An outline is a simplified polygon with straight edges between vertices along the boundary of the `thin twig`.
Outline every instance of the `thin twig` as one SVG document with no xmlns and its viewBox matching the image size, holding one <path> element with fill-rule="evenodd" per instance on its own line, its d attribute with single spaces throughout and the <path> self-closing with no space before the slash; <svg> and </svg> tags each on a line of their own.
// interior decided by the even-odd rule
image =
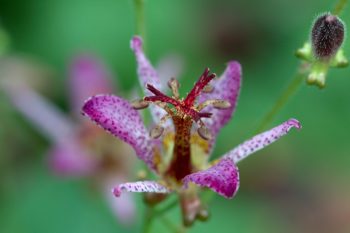
<svg viewBox="0 0 350 233">
<path fill-rule="evenodd" d="M 144 0 L 134 0 L 135 14 L 135 26 L 136 34 L 140 36 L 144 39 L 145 39 L 145 22 L 144 5 Z"/>
<path fill-rule="evenodd" d="M 182 226 L 177 226 L 170 221 L 167 217 L 163 216 L 161 216 L 160 219 L 161 221 L 167 228 L 168 229 L 172 232 L 175 233 L 185 233 L 186 231 L 186 229 Z"/>
<path fill-rule="evenodd" d="M 146 206 L 145 213 L 144 212 L 144 217 L 142 231 L 144 233 L 150 233 L 151 231 L 151 229 L 154 217 L 154 211 L 152 207 L 148 206 Z"/>
<path fill-rule="evenodd" d="M 178 202 L 178 200 L 176 199 L 174 200 L 164 207 L 158 210 L 155 210 L 154 216 L 161 216 L 172 209 L 177 206 Z"/>
<path fill-rule="evenodd" d="M 334 9 L 332 13 L 332 14 L 337 15 L 339 15 L 345 7 L 348 1 L 349 0 L 339 0 Z"/>
<path fill-rule="evenodd" d="M 273 120 L 281 109 L 285 106 L 290 99 L 296 92 L 299 88 L 302 82 L 306 76 L 305 72 L 303 69 L 299 69 L 298 73 L 295 76 L 290 83 L 282 93 L 272 108 L 265 116 L 257 128 L 256 132 L 254 133 L 259 133 L 263 131 Z"/>
</svg>

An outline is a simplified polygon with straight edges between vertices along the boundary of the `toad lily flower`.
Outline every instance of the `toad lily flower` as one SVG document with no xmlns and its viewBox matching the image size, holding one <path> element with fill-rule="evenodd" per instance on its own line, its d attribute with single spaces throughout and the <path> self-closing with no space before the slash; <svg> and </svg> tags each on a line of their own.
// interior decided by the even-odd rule
<svg viewBox="0 0 350 233">
<path fill-rule="evenodd" d="M 301 127 L 297 120 L 291 119 L 276 127 L 252 138 L 225 154 L 217 161 L 209 162 L 209 157 L 215 144 L 215 140 L 220 130 L 231 118 L 236 107 L 241 83 L 241 68 L 239 62 L 231 61 L 220 78 L 215 79 L 215 74 L 211 74 L 207 68 L 185 98 L 179 98 L 179 82 L 173 78 L 167 83 L 172 93 L 171 97 L 164 94 L 159 77 L 143 52 L 141 38 L 135 36 L 131 42 L 131 47 L 135 54 L 138 66 L 138 74 L 141 84 L 145 89 L 146 96 L 141 100 L 130 102 L 120 97 L 112 95 L 97 95 L 88 99 L 83 107 L 83 113 L 113 135 L 131 145 L 134 149 L 139 159 L 143 160 L 149 168 L 159 176 L 160 181 L 150 181 L 146 180 L 120 184 L 113 189 L 115 196 L 119 197 L 124 192 L 142 192 L 160 194 L 175 192 L 179 194 L 180 198 L 184 224 L 189 225 L 197 219 L 203 220 L 207 218 L 207 214 L 198 197 L 198 186 L 209 188 L 227 198 L 233 198 L 239 187 L 239 173 L 236 164 L 249 155 L 276 141 L 293 127 L 297 128 Z M 148 132 L 137 110 L 141 109 L 149 107 L 155 123 L 152 129 Z"/>
<path fill-rule="evenodd" d="M 122 224 L 130 224 L 133 220 L 135 212 L 134 203 L 131 196 L 127 195 L 119 200 L 114 198 L 110 191 L 111 185 L 111 181 L 119 180 L 121 182 L 125 182 L 130 174 L 131 168 L 134 161 L 130 159 L 130 154 L 135 154 L 130 147 L 121 141 L 115 142 L 114 138 L 84 118 L 79 114 L 81 106 L 86 98 L 97 93 L 104 92 L 111 93 L 113 90 L 107 69 L 95 57 L 83 55 L 76 58 L 71 66 L 68 86 L 71 96 L 72 111 L 77 117 L 73 118 L 65 114 L 57 107 L 35 91 L 26 82 L 30 81 L 29 72 L 25 71 L 19 72 L 23 66 L 10 68 L 9 64 L 5 65 L 0 68 L 6 80 L 1 85 L 11 100 L 15 108 L 25 116 L 37 129 L 41 133 L 52 142 L 52 146 L 49 151 L 49 163 L 53 171 L 59 175 L 67 177 L 75 177 L 92 179 L 93 181 L 98 180 L 99 188 L 105 196 L 114 213 L 115 213 Z M 17 78 L 17 82 L 13 81 Z"/>
</svg>

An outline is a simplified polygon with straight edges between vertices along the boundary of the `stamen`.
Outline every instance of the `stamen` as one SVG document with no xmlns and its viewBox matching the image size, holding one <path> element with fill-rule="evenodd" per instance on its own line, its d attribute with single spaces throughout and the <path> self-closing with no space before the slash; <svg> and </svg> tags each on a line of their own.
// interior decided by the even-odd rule
<svg viewBox="0 0 350 233">
<path fill-rule="evenodd" d="M 179 97 L 179 83 L 176 79 L 172 77 L 168 82 L 168 85 L 171 90 L 172 90 L 173 96 L 177 99 L 179 99 L 180 95 Z"/>
<path fill-rule="evenodd" d="M 214 87 L 212 85 L 208 84 L 203 88 L 202 92 L 207 93 L 212 93 L 214 89 Z"/>
<path fill-rule="evenodd" d="M 160 137 L 163 133 L 164 131 L 164 127 L 160 126 L 161 125 L 157 125 L 151 129 L 150 133 L 150 137 L 154 139 L 156 139 Z"/>
<path fill-rule="evenodd" d="M 147 96 L 142 100 L 148 103 L 151 102 L 162 108 L 172 117 L 177 116 L 181 118 L 185 118 L 189 117 L 192 121 L 197 122 L 202 118 L 210 118 L 212 115 L 212 113 L 206 112 L 200 112 L 201 110 L 210 105 L 216 108 L 223 109 L 229 108 L 231 106 L 229 102 L 224 100 L 209 100 L 205 101 L 197 106 L 195 106 L 195 102 L 197 98 L 203 90 L 212 91 L 212 88 L 209 84 L 210 81 L 215 78 L 216 74 L 209 74 L 209 70 L 207 67 L 203 73 L 195 84 L 193 88 L 184 100 L 180 99 L 178 90 L 179 86 L 179 82 L 175 78 L 171 78 L 168 83 L 169 88 L 174 92 L 172 97 L 167 96 L 151 84 L 147 84 L 146 86 L 149 91 L 155 95 L 151 96 Z M 159 126 L 156 131 L 154 128 L 153 136 L 160 136 L 159 133 L 161 134 Z M 201 133 L 205 137 L 209 136 L 204 129 L 200 129 Z M 143 102 L 135 104 L 137 108 L 138 107 L 142 107 L 138 105 L 147 104 Z M 174 108 L 169 107 L 168 104 L 174 106 Z"/>
<path fill-rule="evenodd" d="M 217 108 L 218 109 L 226 109 L 231 107 L 231 103 L 229 101 L 223 100 L 217 100 L 213 103 L 213 107 Z"/>
<path fill-rule="evenodd" d="M 226 109 L 230 107 L 231 106 L 230 102 L 229 102 L 225 100 L 215 99 L 211 99 L 213 100 L 207 100 L 201 103 L 197 106 L 197 110 L 200 111 L 206 107 L 211 105 L 216 108 L 221 109 Z"/>
<path fill-rule="evenodd" d="M 171 119 L 171 115 L 170 114 L 166 114 L 166 115 L 162 117 L 157 125 L 151 129 L 150 134 L 150 135 L 153 139 L 157 139 L 158 138 L 162 135 L 164 131 L 164 127 L 160 126 L 163 125 L 170 117 Z"/>
<path fill-rule="evenodd" d="M 171 118 L 171 115 L 169 114 L 167 114 L 161 118 L 159 123 L 160 125 L 165 123 L 167 120 Z"/>
<path fill-rule="evenodd" d="M 169 106 L 168 107 L 166 103 L 162 102 L 158 102 L 160 101 L 156 102 L 155 101 L 155 105 L 156 105 L 161 108 L 165 110 L 168 114 L 169 115 L 173 114 L 172 113 L 172 111 L 170 107 Z"/>
<path fill-rule="evenodd" d="M 211 116 L 211 113 L 200 113 L 193 108 L 192 109 L 193 105 L 187 106 L 183 101 L 177 100 L 165 95 L 153 86 L 151 84 L 147 84 L 147 89 L 151 91 L 156 96 L 150 96 L 144 97 L 144 100 L 150 102 L 161 102 L 171 104 L 178 110 L 179 114 L 183 115 L 187 115 L 190 116 L 196 123 L 200 118 L 204 117 L 207 118 Z M 164 109 L 170 114 L 172 114 L 172 112 L 169 113 L 169 109 Z"/>
<path fill-rule="evenodd" d="M 149 104 L 147 101 L 140 99 L 142 100 L 135 100 L 131 101 L 131 104 L 134 109 L 138 110 L 146 108 L 150 105 Z"/>
<path fill-rule="evenodd" d="M 197 131 L 200 137 L 201 137 L 205 140 L 210 140 L 212 137 L 212 135 L 209 129 L 203 124 L 198 128 L 198 130 Z"/>
</svg>

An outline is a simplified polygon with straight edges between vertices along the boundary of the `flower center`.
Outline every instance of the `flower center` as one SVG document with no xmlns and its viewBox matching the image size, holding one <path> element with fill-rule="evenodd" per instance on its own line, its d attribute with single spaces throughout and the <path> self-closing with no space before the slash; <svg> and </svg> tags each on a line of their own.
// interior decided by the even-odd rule
<svg viewBox="0 0 350 233">
<path fill-rule="evenodd" d="M 193 166 L 191 163 L 191 132 L 193 123 L 196 123 L 198 135 L 206 140 L 211 139 L 211 134 L 209 130 L 202 121 L 202 118 L 210 118 L 213 113 L 205 112 L 200 112 L 206 107 L 211 105 L 212 106 L 221 109 L 225 109 L 231 106 L 228 101 L 215 99 L 207 100 L 198 104 L 196 102 L 197 97 L 203 92 L 209 92 L 213 89 L 209 86 L 209 82 L 217 76 L 214 73 L 210 74 L 207 67 L 185 99 L 180 99 L 178 90 L 179 84 L 175 78 L 171 78 L 168 85 L 172 92 L 172 97 L 166 95 L 152 85 L 147 84 L 147 89 L 155 95 L 144 97 L 143 100 L 133 102 L 134 109 L 141 109 L 147 107 L 151 103 L 155 104 L 165 110 L 167 113 L 154 128 L 150 132 L 151 137 L 158 138 L 163 134 L 164 130 L 163 124 L 169 119 L 171 118 L 175 128 L 175 134 L 173 156 L 166 172 L 167 175 L 174 177 L 177 181 L 181 181 L 183 177 L 193 172 Z"/>
</svg>

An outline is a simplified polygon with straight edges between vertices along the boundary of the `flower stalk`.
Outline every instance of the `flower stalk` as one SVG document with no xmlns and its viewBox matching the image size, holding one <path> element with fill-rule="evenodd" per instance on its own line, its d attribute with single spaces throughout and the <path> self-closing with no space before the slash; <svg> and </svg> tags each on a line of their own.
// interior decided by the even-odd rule
<svg viewBox="0 0 350 233">
<path fill-rule="evenodd" d="M 145 26 L 145 22 L 144 5 L 144 1 L 146 0 L 132 0 L 134 1 L 135 15 L 135 25 L 136 35 L 140 35 L 143 38 L 145 38 L 146 34 Z"/>
<path fill-rule="evenodd" d="M 280 95 L 279 97 L 271 109 L 262 119 L 255 132 L 255 133 L 259 133 L 261 132 L 269 126 L 277 115 L 295 94 L 300 89 L 301 85 L 306 78 L 307 77 L 307 73 L 305 69 L 305 64 L 301 64 L 299 69 L 297 73 L 285 89 Z"/>
<path fill-rule="evenodd" d="M 339 0 L 334 9 L 332 12 L 333 15 L 338 15 L 342 12 L 346 5 L 348 1 L 349 0 Z"/>
</svg>

